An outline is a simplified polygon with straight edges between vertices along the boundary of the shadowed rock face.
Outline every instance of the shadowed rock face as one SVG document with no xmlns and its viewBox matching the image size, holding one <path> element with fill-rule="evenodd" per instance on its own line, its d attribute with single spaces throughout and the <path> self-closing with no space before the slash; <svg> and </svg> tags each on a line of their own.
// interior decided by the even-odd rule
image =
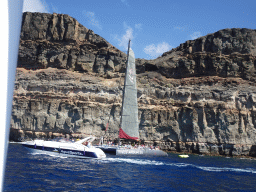
<svg viewBox="0 0 256 192">
<path fill-rule="evenodd" d="M 190 53 L 188 54 L 199 52 L 222 53 L 220 54 L 228 55 L 234 53 L 246 54 L 250 54 L 256 56 L 256 30 L 249 29 L 243 28 L 234 28 L 230 29 L 224 29 L 219 31 L 215 33 L 209 34 L 205 36 L 198 38 L 195 40 L 190 40 L 182 44 L 177 48 L 172 51 L 168 52 L 167 52 L 162 56 L 167 56 L 168 54 L 173 52 L 176 51 L 181 51 L 184 53 Z"/>
<path fill-rule="evenodd" d="M 169 78 L 181 78 L 198 76 L 210 76 L 233 77 L 239 77 L 250 80 L 255 81 L 256 50 L 256 30 L 235 28 L 231 29 L 227 29 L 221 30 L 215 33 L 204 36 L 192 41 L 192 40 L 185 42 L 178 47 L 170 51 L 165 53 L 160 57 L 154 60 L 148 61 L 142 60 L 138 60 L 138 64 L 143 66 L 140 66 L 141 71 L 145 71 L 152 69 L 156 70 L 163 75 Z"/>
<path fill-rule="evenodd" d="M 114 72 L 119 71 L 124 68 L 126 58 L 126 54 L 120 51 L 111 45 L 104 39 L 90 30 L 78 23 L 78 21 L 68 15 L 58 14 L 53 14 L 31 13 L 23 13 L 23 17 L 21 33 L 20 48 L 18 60 L 18 67 L 23 67 L 29 69 L 44 69 L 50 67 L 61 69 L 65 69 L 73 71 L 86 72 L 95 72 L 101 75 L 106 75 L 113 76 Z"/>
<path fill-rule="evenodd" d="M 173 151 L 185 151 L 226 155 L 247 155 L 256 156 L 256 89 L 255 84 L 256 48 L 256 30 L 244 29 L 225 29 L 185 43 L 154 60 L 136 59 L 140 131 L 140 139 L 151 144 L 156 143 L 163 149 Z M 40 137 L 52 137 L 64 135 L 76 137 L 85 134 L 104 135 L 106 140 L 112 140 L 117 139 L 120 119 L 122 88 L 126 55 L 111 45 L 105 40 L 80 24 L 73 18 L 67 15 L 58 14 L 24 13 L 22 26 L 18 65 L 14 92 L 11 139 L 16 140 L 23 138 Z M 108 132 L 104 130 L 110 117 Z"/>
</svg>

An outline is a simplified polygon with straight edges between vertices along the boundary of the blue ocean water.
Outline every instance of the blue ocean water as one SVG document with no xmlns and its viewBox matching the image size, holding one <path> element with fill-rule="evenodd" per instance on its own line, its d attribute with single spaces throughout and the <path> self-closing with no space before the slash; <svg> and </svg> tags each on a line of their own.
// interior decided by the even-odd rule
<svg viewBox="0 0 256 192">
<path fill-rule="evenodd" d="M 192 155 L 186 159 L 179 158 L 177 154 L 171 154 L 167 157 L 136 157 L 128 156 L 124 157 L 108 155 L 106 159 L 97 160 L 95 159 L 86 159 L 66 158 L 43 154 L 31 154 L 19 144 L 9 144 L 4 186 L 4 191 L 8 192 L 21 191 L 96 191 L 247 191 L 255 191 L 256 187 L 256 160 L 233 158 L 215 157 Z"/>
</svg>

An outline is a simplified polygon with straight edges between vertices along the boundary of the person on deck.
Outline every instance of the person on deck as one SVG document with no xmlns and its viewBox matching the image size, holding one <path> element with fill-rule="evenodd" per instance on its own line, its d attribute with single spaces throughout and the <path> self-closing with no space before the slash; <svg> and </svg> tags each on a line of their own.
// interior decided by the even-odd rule
<svg viewBox="0 0 256 192">
<path fill-rule="evenodd" d="M 92 147 L 91 146 L 91 142 L 89 141 L 87 145 L 88 148 Z"/>
</svg>

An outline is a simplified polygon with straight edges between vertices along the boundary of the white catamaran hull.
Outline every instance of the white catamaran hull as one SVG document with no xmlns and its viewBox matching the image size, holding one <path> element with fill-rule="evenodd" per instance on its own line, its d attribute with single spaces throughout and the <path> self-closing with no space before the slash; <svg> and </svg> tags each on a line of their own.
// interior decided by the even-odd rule
<svg viewBox="0 0 256 192">
<path fill-rule="evenodd" d="M 167 156 L 169 155 L 165 152 L 161 150 L 157 150 L 148 148 L 140 148 L 142 149 L 134 148 L 131 149 L 127 148 L 121 148 L 113 146 L 101 145 L 103 146 L 97 146 L 97 148 L 99 148 L 104 151 L 104 152 L 109 154 L 121 156 L 124 155 L 131 155 L 148 156 Z"/>
<path fill-rule="evenodd" d="M 117 149 L 116 154 L 117 155 L 134 155 L 151 156 L 167 156 L 169 155 L 165 152 L 160 150 L 150 149 Z"/>
</svg>

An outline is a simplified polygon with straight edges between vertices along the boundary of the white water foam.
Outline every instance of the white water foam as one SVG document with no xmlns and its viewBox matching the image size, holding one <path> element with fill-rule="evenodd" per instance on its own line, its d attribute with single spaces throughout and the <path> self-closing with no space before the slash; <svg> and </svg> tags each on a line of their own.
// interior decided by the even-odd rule
<svg viewBox="0 0 256 192">
<path fill-rule="evenodd" d="M 34 152 L 32 153 L 27 153 L 30 155 L 34 155 L 32 156 L 37 155 L 45 155 L 42 153 L 38 153 Z"/>
<path fill-rule="evenodd" d="M 29 153 L 27 154 L 35 156 L 38 155 L 45 155 L 53 157 L 64 158 L 68 158 L 66 156 L 62 156 L 58 154 L 56 154 L 49 152 L 31 152 L 33 153 Z"/>
<path fill-rule="evenodd" d="M 207 171 L 222 172 L 239 172 L 254 173 L 255 175 L 256 171 L 256 170 L 251 168 L 244 168 L 246 169 L 238 168 L 232 168 L 222 167 L 224 168 L 218 167 L 207 167 L 197 166 L 197 168 Z"/>
<path fill-rule="evenodd" d="M 10 144 L 16 144 L 16 143 L 20 144 L 20 142 L 9 141 Z"/>
<path fill-rule="evenodd" d="M 56 154 L 54 153 L 48 152 L 50 153 L 46 153 L 44 154 L 52 157 L 63 158 L 65 159 L 69 157 L 65 156 L 64 156 L 57 153 Z"/>
<path fill-rule="evenodd" d="M 203 171 L 218 172 L 242 172 L 251 173 L 255 174 L 256 173 L 256 169 L 248 168 L 236 168 L 220 167 L 208 167 L 200 166 L 192 164 L 180 163 L 174 163 L 170 164 L 165 164 L 167 165 L 179 167 L 192 167 L 203 170 Z"/>
<path fill-rule="evenodd" d="M 148 165 L 164 165 L 164 163 L 163 162 L 148 160 L 138 159 L 134 159 L 118 158 L 108 158 L 100 160 L 105 163 L 112 162 L 124 162 L 133 164 Z"/>
<path fill-rule="evenodd" d="M 166 164 L 166 163 L 160 161 L 150 160 L 140 159 L 120 158 L 105 158 L 101 159 L 90 159 L 96 161 L 99 163 L 116 163 L 114 162 L 121 163 L 126 163 L 142 165 L 152 165 L 159 166 L 163 165 L 168 166 L 172 166 L 182 168 L 187 167 L 191 167 L 203 170 L 203 171 L 214 172 L 238 172 L 251 173 L 256 174 L 256 169 L 250 168 L 238 168 L 218 167 L 208 167 L 202 166 L 186 163 L 170 163 Z M 65 156 L 61 156 L 53 154 L 46 154 L 53 157 L 68 158 Z M 29 154 L 36 155 L 42 155 L 42 153 L 31 153 Z"/>
<path fill-rule="evenodd" d="M 135 159 L 117 158 L 108 158 L 104 159 L 98 160 L 103 163 L 111 163 L 115 162 L 124 163 L 128 163 L 142 165 L 155 165 L 157 166 L 162 165 L 169 166 L 173 166 L 181 168 L 186 167 L 191 167 L 203 170 L 203 171 L 216 172 L 238 172 L 251 173 L 256 174 L 256 169 L 250 168 L 238 168 L 220 167 L 206 167 L 192 164 L 186 163 L 169 163 L 167 164 L 163 162 L 159 161 L 149 160 L 139 159 Z"/>
</svg>

